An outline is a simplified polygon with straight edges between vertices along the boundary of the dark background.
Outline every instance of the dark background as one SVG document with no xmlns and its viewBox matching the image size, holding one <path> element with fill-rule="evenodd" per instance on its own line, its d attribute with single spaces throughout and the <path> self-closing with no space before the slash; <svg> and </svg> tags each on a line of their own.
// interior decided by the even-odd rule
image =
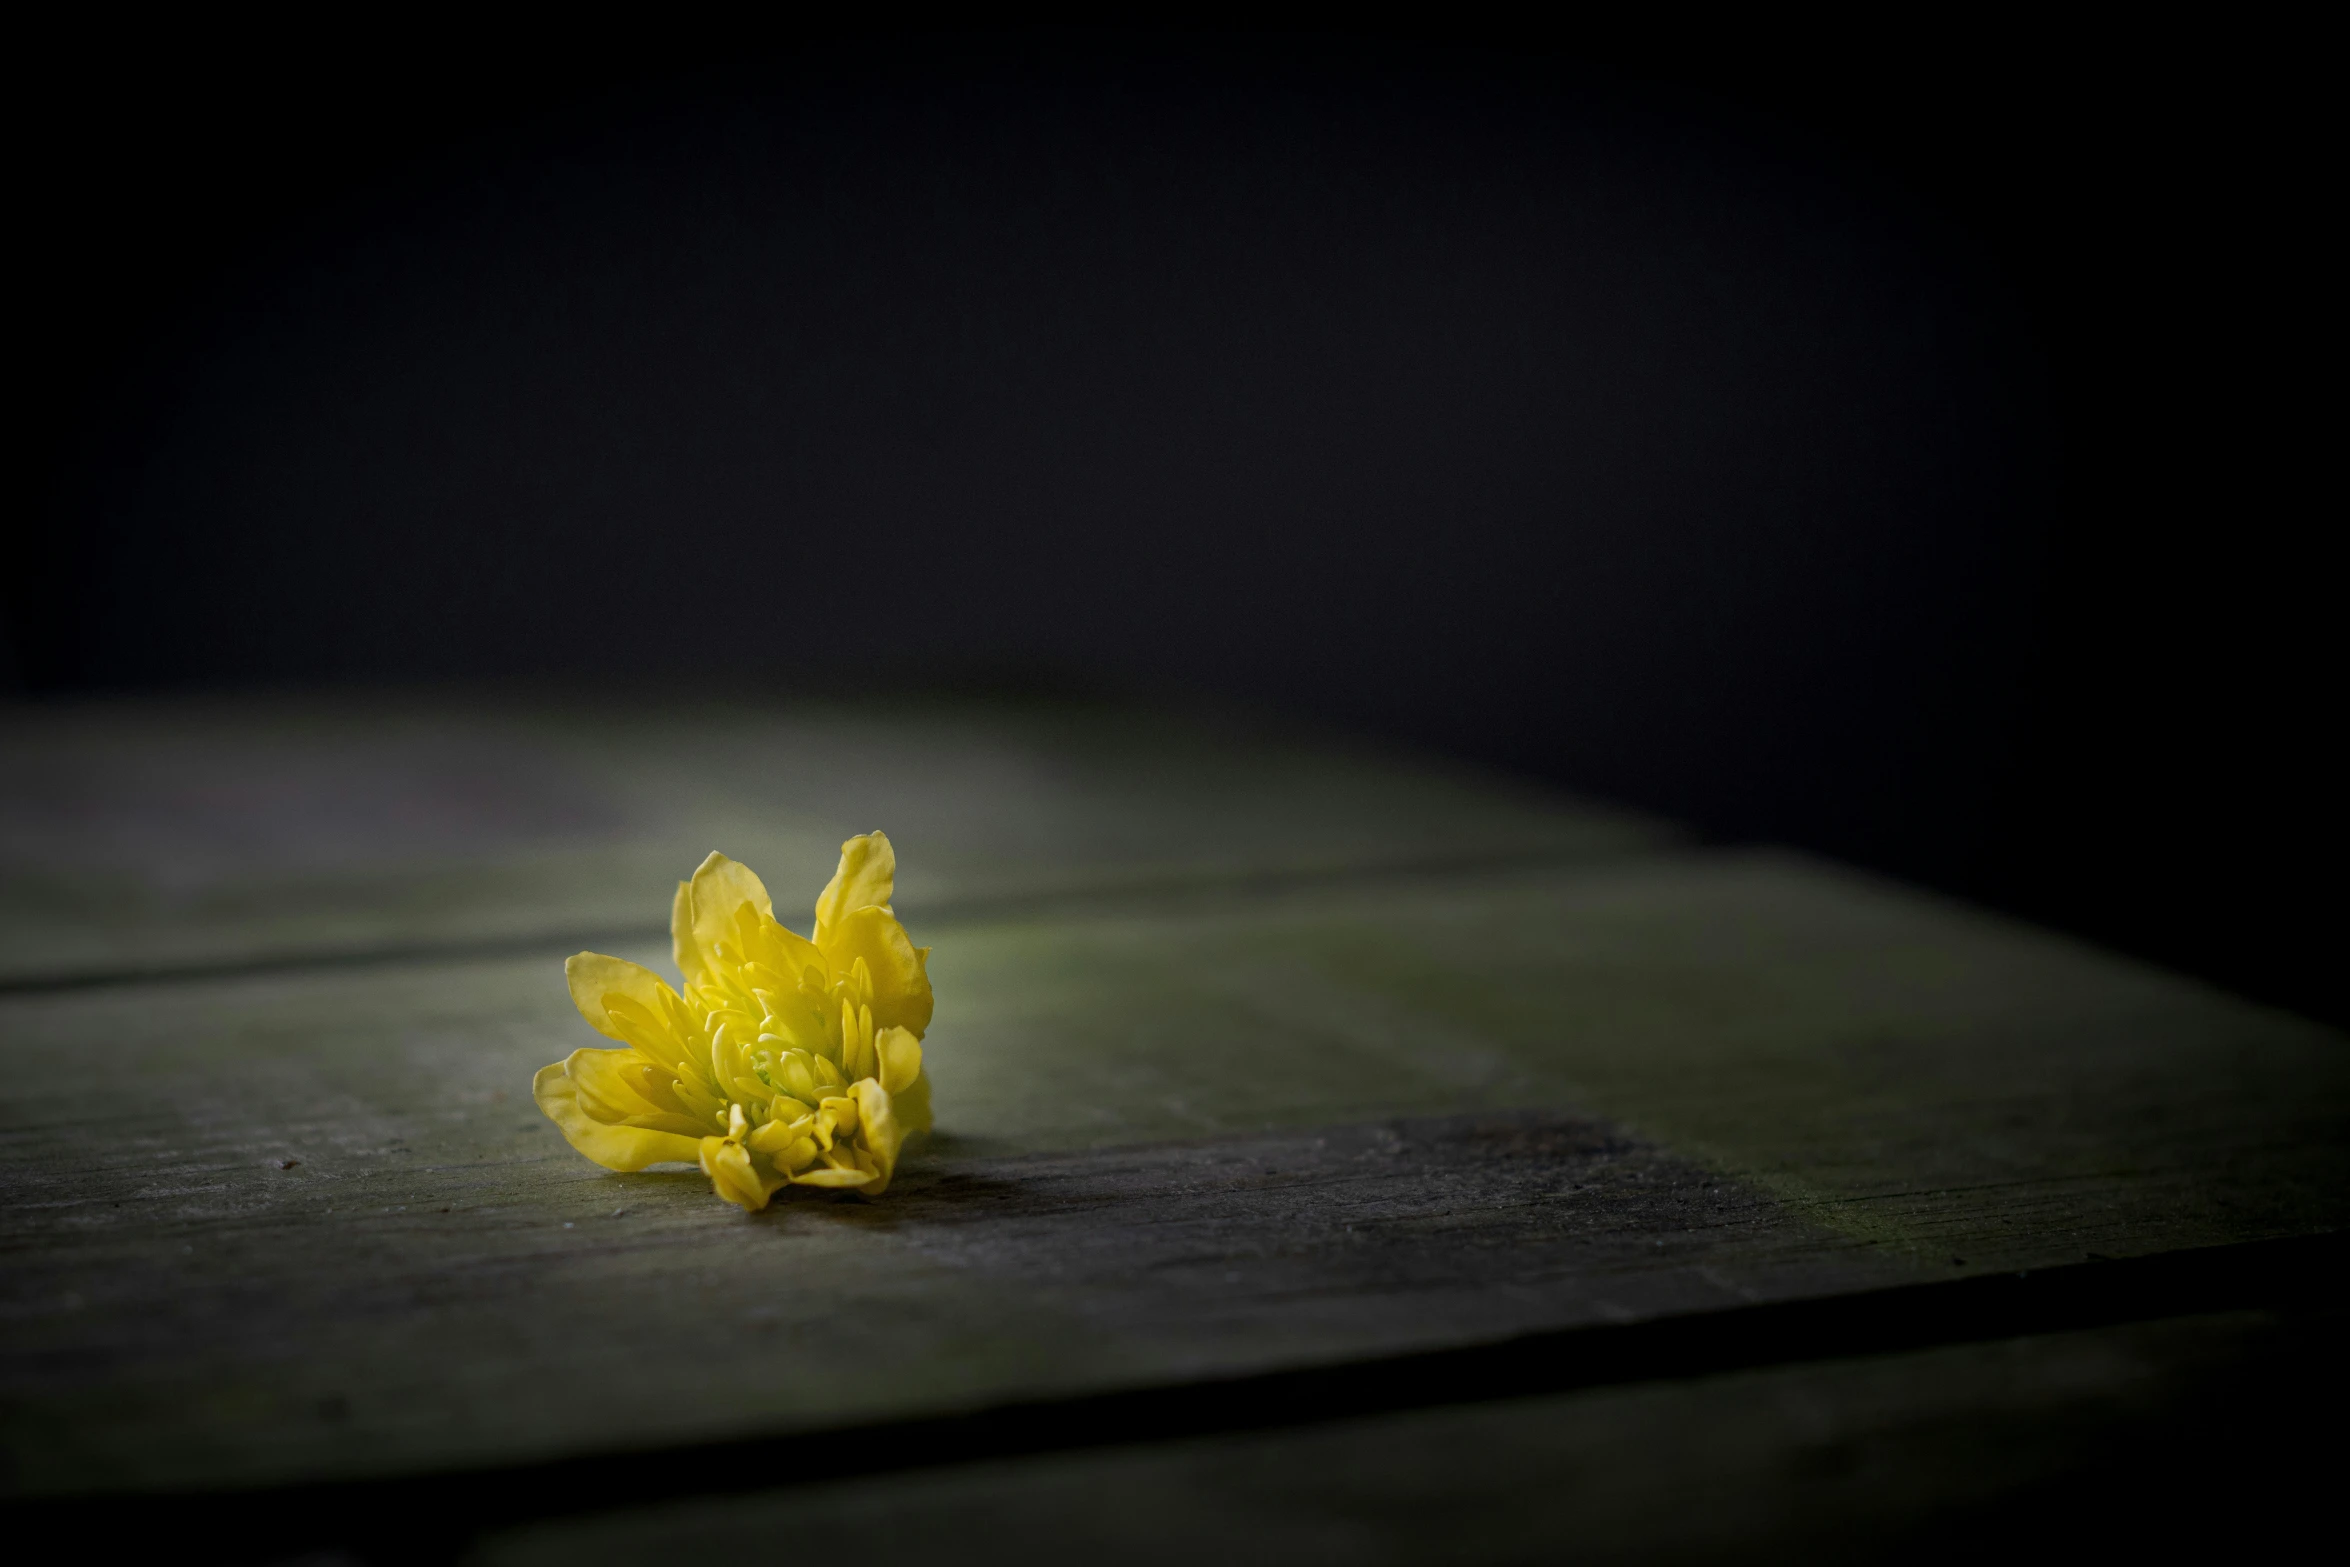
<svg viewBox="0 0 2350 1567">
<path fill-rule="evenodd" d="M 2331 329 L 2317 302 L 2319 97 L 2291 39 L 1542 33 L 1467 22 L 1347 32 L 856 34 L 567 42 L 224 35 L 57 40 L 16 97 L 17 386 L 6 680 L 31 701 L 126 689 L 501 679 L 799 685 L 1061 681 L 1242 700 L 1674 813 L 1718 838 L 1791 841 L 2023 913 L 2326 1017 L 2349 1017 L 2330 893 L 2344 882 L 2333 590 L 2315 525 L 2340 508 L 2312 457 Z"/>
</svg>

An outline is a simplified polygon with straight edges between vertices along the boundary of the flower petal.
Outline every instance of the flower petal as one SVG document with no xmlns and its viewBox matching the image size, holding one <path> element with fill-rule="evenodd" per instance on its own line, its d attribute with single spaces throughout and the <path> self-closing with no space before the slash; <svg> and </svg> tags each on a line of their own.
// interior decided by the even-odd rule
<svg viewBox="0 0 2350 1567">
<path fill-rule="evenodd" d="M 894 849 L 884 833 L 877 832 L 852 838 L 843 844 L 839 866 L 816 903 L 817 941 L 822 945 L 826 929 L 837 925 L 844 916 L 864 907 L 889 907 L 894 893 Z"/>
<path fill-rule="evenodd" d="M 764 1209 L 772 1195 L 785 1181 L 766 1177 L 741 1143 L 731 1138 L 711 1136 L 702 1139 L 698 1147 L 698 1162 L 712 1181 L 716 1194 L 752 1213 Z"/>
<path fill-rule="evenodd" d="M 933 1126 L 931 1086 L 926 1073 L 918 1073 L 911 1084 L 902 1092 L 891 1092 L 892 1109 L 901 1137 L 901 1153 L 916 1147 L 929 1135 Z"/>
<path fill-rule="evenodd" d="M 665 1073 L 656 1075 L 637 1051 L 580 1050 L 564 1063 L 581 1110 L 591 1119 L 604 1124 L 639 1126 L 697 1138 L 708 1131 L 708 1124 L 686 1113 L 670 1085 L 673 1080 Z"/>
<path fill-rule="evenodd" d="M 602 954 L 582 952 L 565 961 L 565 974 L 574 1004 L 592 1027 L 605 1036 L 628 1043 L 626 1036 L 612 1023 L 605 1006 L 605 996 L 618 995 L 640 1004 L 656 1019 L 667 1016 L 661 998 L 670 988 L 660 977 L 642 966 Z"/>
<path fill-rule="evenodd" d="M 690 885 L 694 940 L 705 964 L 714 956 L 716 946 L 722 941 L 732 951 L 737 964 L 753 955 L 740 950 L 743 938 L 737 927 L 737 913 L 747 902 L 759 916 L 772 919 L 772 903 L 762 882 L 750 869 L 714 851 L 696 871 Z"/>
<path fill-rule="evenodd" d="M 635 1172 L 655 1163 L 678 1160 L 696 1162 L 700 1148 L 695 1138 L 664 1131 L 608 1124 L 594 1119 L 579 1102 L 567 1062 L 552 1064 L 540 1070 L 533 1082 L 533 1098 L 576 1150 L 606 1168 L 624 1172 Z M 573 1058 L 604 1052 L 576 1052 Z"/>
<path fill-rule="evenodd" d="M 914 949 L 902 925 L 886 908 L 868 907 L 850 912 L 829 929 L 820 928 L 820 943 L 835 973 L 847 974 L 859 957 L 865 959 L 873 985 L 871 1008 L 876 1027 L 904 1027 L 920 1038 L 932 1020 L 934 1001 L 926 970 L 926 949 Z"/>
<path fill-rule="evenodd" d="M 772 970 L 776 979 L 784 981 L 787 987 L 796 987 L 802 974 L 813 967 L 821 974 L 825 962 L 819 949 L 809 939 L 786 927 L 769 915 L 759 920 L 754 958 Z"/>
<path fill-rule="evenodd" d="M 875 1185 L 876 1177 L 864 1171 L 821 1167 L 794 1174 L 789 1177 L 790 1183 L 811 1186 L 841 1188 L 869 1188 L 877 1193 L 887 1181 Z"/>
<path fill-rule="evenodd" d="M 893 1096 L 906 1090 L 921 1071 L 922 1053 L 918 1038 L 905 1027 L 891 1027 L 879 1031 L 875 1042 L 880 1062 L 879 1080 Z"/>
<path fill-rule="evenodd" d="M 682 985 L 689 988 L 703 981 L 706 964 L 705 957 L 694 937 L 691 882 L 681 881 L 673 898 L 671 926 L 674 958 L 680 971 Z"/>
<path fill-rule="evenodd" d="M 855 1084 L 852 1091 L 858 1103 L 861 1141 L 877 1167 L 877 1178 L 867 1190 L 873 1195 L 879 1195 L 890 1184 L 904 1135 L 895 1118 L 891 1096 L 877 1081 L 866 1079 Z"/>
<path fill-rule="evenodd" d="M 754 1151 L 774 1156 L 787 1150 L 795 1143 L 805 1139 L 812 1118 L 804 1115 L 780 1116 L 767 1122 L 751 1132 L 745 1141 Z M 791 1101 L 777 1101 L 788 1107 Z"/>
<path fill-rule="evenodd" d="M 721 1198 L 757 1212 L 787 1183 L 880 1193 L 890 1184 L 906 1141 L 930 1129 L 929 1089 L 921 1039 L 934 1011 L 924 949 L 914 948 L 888 905 L 894 893 L 895 848 L 879 832 L 850 839 L 819 902 L 812 942 L 776 923 L 767 889 L 753 872 L 722 854 L 712 853 L 672 899 L 672 939 L 685 987 L 682 993 L 642 966 L 593 952 L 577 954 L 566 967 L 574 1004 L 597 1031 L 629 1049 L 581 1051 L 536 1075 L 533 1098 L 579 1152 L 610 1169 L 626 1171 L 689 1158 L 704 1170 Z M 708 1135 L 721 1114 L 726 1131 Z"/>
<path fill-rule="evenodd" d="M 619 1038 L 636 1049 L 648 1060 L 673 1072 L 679 1062 L 694 1052 L 689 1037 L 698 1045 L 700 1036 L 698 1029 L 689 1036 L 681 1031 L 675 1018 L 656 1016 L 628 997 L 607 992 L 604 999 L 605 1011 Z"/>
</svg>

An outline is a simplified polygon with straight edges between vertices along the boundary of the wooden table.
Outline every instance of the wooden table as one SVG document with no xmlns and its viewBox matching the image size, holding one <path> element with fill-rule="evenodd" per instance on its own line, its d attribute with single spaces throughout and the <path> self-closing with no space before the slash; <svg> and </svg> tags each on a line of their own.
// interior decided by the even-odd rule
<svg viewBox="0 0 2350 1567">
<path fill-rule="evenodd" d="M 1701 846 L 1663 822 L 1216 717 L 1017 701 L 700 702 L 347 698 L 20 709 L 0 729 L 0 1134 L 5 1136 L 5 1487 L 11 1511 L 41 1524 L 96 1518 L 256 1560 L 335 1548 L 362 1558 L 633 1562 L 703 1548 L 1004 1559 L 1461 1561 L 1861 1555 L 1997 1537 L 2025 1509 L 2213 1459 L 2220 1436 L 2339 1386 L 2340 1232 L 2350 1200 L 2350 1055 L 2340 1034 L 2059 937 L 1786 851 Z M 668 890 L 713 846 L 755 866 L 800 921 L 844 836 L 882 826 L 899 845 L 901 916 L 934 951 L 936 1139 L 882 1201 L 798 1197 L 745 1217 L 688 1174 L 609 1175 L 572 1153 L 529 1103 L 532 1070 L 594 1040 L 565 1000 L 560 958 L 589 946 L 665 967 Z"/>
</svg>

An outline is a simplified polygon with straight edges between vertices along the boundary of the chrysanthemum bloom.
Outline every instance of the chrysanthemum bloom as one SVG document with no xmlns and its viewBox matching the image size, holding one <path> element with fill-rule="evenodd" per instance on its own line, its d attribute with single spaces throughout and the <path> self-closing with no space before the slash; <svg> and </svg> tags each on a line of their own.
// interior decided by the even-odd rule
<svg viewBox="0 0 2350 1567">
<path fill-rule="evenodd" d="M 629 1048 L 581 1050 L 536 1074 L 533 1097 L 576 1149 L 609 1169 L 632 1172 L 663 1161 L 698 1161 L 721 1197 L 755 1212 L 786 1183 L 883 1192 L 905 1143 L 930 1129 L 930 1095 L 919 1043 L 934 1011 L 924 948 L 914 948 L 891 909 L 895 852 L 879 832 L 844 843 L 840 866 L 816 903 L 813 941 L 777 923 L 764 885 L 745 867 L 714 852 L 676 894 L 671 925 L 683 994 L 646 968 L 604 955 L 582 952 L 565 964 L 572 998 L 591 1026 Z"/>
</svg>

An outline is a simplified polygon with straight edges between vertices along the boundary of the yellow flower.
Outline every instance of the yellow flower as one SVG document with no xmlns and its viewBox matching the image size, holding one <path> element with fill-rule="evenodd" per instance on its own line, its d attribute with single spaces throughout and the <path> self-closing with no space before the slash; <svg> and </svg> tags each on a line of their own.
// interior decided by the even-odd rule
<svg viewBox="0 0 2350 1567">
<path fill-rule="evenodd" d="M 895 852 L 879 832 L 845 842 L 838 870 L 817 901 L 812 941 L 777 923 L 765 888 L 751 870 L 714 852 L 676 893 L 671 927 L 683 993 L 646 968 L 601 954 L 580 953 L 565 964 L 572 998 L 590 1025 L 628 1049 L 584 1049 L 536 1074 L 533 1097 L 576 1149 L 609 1169 L 632 1172 L 663 1161 L 698 1161 L 721 1197 L 756 1212 L 786 1183 L 881 1193 L 889 1184 L 904 1145 L 928 1132 L 932 1118 L 920 1042 L 934 1011 L 924 948 L 914 948 L 891 908 Z"/>
</svg>

